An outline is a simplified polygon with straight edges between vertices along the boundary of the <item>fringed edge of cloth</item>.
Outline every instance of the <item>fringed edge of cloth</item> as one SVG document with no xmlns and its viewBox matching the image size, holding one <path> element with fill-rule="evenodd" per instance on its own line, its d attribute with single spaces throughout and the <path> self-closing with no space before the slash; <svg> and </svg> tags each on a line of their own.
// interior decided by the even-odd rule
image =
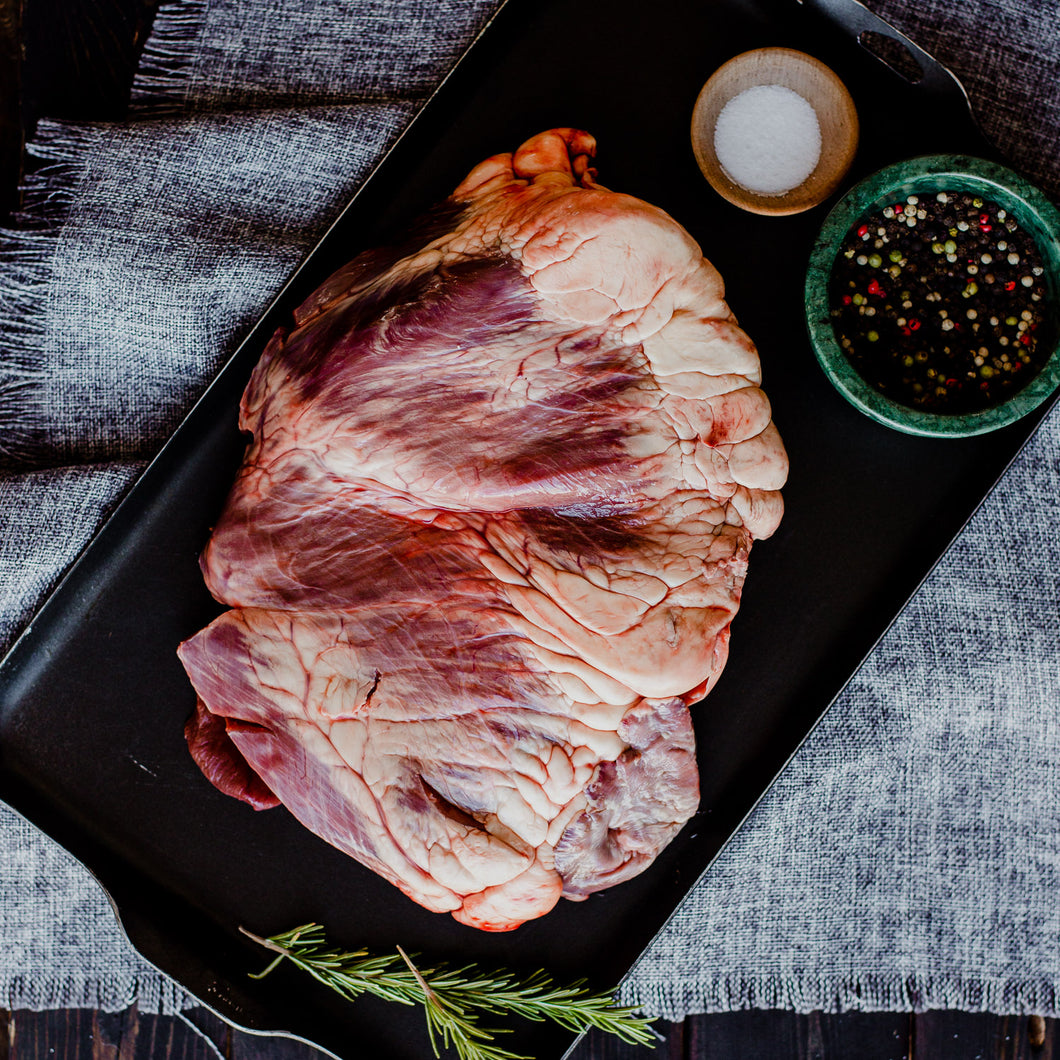
<svg viewBox="0 0 1060 1060">
<path fill-rule="evenodd" d="M 34 139 L 26 147 L 28 173 L 22 185 L 22 206 L 11 218 L 9 227 L 0 228 L 0 428 L 11 422 L 20 405 L 21 392 L 35 381 L 47 360 L 45 325 L 47 305 L 51 295 L 55 253 L 58 242 L 85 173 L 95 137 L 94 126 L 43 120 L 38 125 Z M 10 430 L 0 429 L 0 465 L 16 464 L 33 456 Z"/>
<path fill-rule="evenodd" d="M 0 979 L 0 1005 L 10 1011 L 17 1010 L 40 1011 L 77 1008 L 116 1012 L 124 1010 L 135 1003 L 139 1012 L 161 1015 L 176 1015 L 191 1008 L 200 1007 L 202 1003 L 188 994 L 162 973 L 145 968 L 142 972 L 118 975 L 109 980 L 93 980 L 81 976 L 7 977 Z"/>
<path fill-rule="evenodd" d="M 26 147 L 27 175 L 21 188 L 22 206 L 0 230 L 0 466 L 33 465 L 36 459 L 34 442 L 2 429 L 20 407 L 23 392 L 34 384 L 47 357 L 45 326 L 57 247 L 97 140 L 94 125 L 42 120 Z M 132 89 L 130 108 L 139 117 L 157 117 L 180 110 L 189 89 L 210 0 L 172 0 L 160 6 L 148 37 Z"/>
<path fill-rule="evenodd" d="M 715 1014 L 746 1010 L 790 1010 L 805 1014 L 816 1011 L 835 1013 L 856 1011 L 875 1012 L 919 1012 L 945 1009 L 1001 1015 L 1039 1015 L 1050 1018 L 1060 1015 L 1060 1001 L 1055 982 L 1044 978 L 1011 979 L 1005 978 L 990 979 L 926 974 L 880 974 L 829 976 L 806 975 L 719 976 L 707 979 L 676 976 L 671 983 L 627 981 L 620 992 L 621 1004 L 641 1006 L 650 1016 L 677 1022 L 692 1014 Z"/>
<path fill-rule="evenodd" d="M 209 8 L 209 0 L 178 0 L 160 5 L 143 51 L 130 94 L 130 111 L 138 116 L 156 117 L 170 115 L 181 111 L 194 81 L 193 72 L 201 51 L 200 44 Z"/>
</svg>

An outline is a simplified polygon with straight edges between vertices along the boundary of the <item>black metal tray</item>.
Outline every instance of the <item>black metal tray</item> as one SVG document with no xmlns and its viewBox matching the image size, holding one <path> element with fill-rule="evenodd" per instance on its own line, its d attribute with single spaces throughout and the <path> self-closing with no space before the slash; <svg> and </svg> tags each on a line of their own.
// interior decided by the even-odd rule
<svg viewBox="0 0 1060 1060">
<path fill-rule="evenodd" d="M 134 946 L 206 1004 L 242 1028 L 293 1034 L 344 1057 L 422 1060 L 431 1054 L 419 1012 L 366 999 L 350 1006 L 305 977 L 283 969 L 259 983 L 246 976 L 263 965 L 263 953 L 236 932 L 240 923 L 263 935 L 318 919 L 338 942 L 533 968 L 610 987 L 624 975 L 784 764 L 1025 441 L 1045 410 L 992 436 L 942 442 L 899 435 L 860 416 L 834 392 L 818 369 L 805 335 L 801 297 L 804 267 L 827 205 L 800 216 L 770 220 L 743 213 L 716 197 L 696 168 L 689 141 L 689 119 L 699 87 L 720 63 L 751 46 L 786 45 L 809 51 L 833 67 L 852 89 L 862 121 L 861 147 L 845 187 L 880 165 L 930 151 L 992 154 L 972 121 L 961 89 L 948 73 L 920 52 L 921 81 L 908 83 L 857 43 L 863 29 L 895 36 L 852 0 L 510 0 L 366 184 L 108 522 L 0 666 L 0 797 L 76 855 L 102 881 Z M 775 538 L 756 547 L 725 675 L 696 717 L 703 796 L 700 812 L 647 873 L 583 904 L 568 904 L 508 935 L 486 935 L 424 910 L 305 830 L 282 809 L 258 814 L 212 789 L 188 757 L 181 731 L 195 699 L 173 650 L 219 610 L 203 588 L 196 561 L 243 451 L 235 411 L 246 379 L 272 329 L 320 280 L 360 248 L 372 245 L 451 189 L 472 164 L 546 127 L 585 127 L 598 137 L 601 181 L 664 207 L 691 231 L 726 278 L 729 301 L 760 349 L 775 419 L 792 458 L 785 519 Z M 505 1044 L 541 1060 L 569 1051 L 572 1034 L 524 1022 Z"/>
</svg>

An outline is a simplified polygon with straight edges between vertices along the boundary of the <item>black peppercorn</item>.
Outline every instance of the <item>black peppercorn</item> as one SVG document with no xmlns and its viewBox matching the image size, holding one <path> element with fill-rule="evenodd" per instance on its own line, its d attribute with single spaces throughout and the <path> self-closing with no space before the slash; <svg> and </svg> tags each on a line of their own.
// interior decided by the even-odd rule
<svg viewBox="0 0 1060 1060">
<path fill-rule="evenodd" d="M 1045 311 L 1046 288 L 1042 258 L 1032 237 L 998 204 L 968 193 L 941 192 L 891 204 L 861 218 L 846 236 L 833 268 L 829 292 L 834 330 L 849 361 L 872 386 L 901 404 L 936 413 L 955 414 L 977 411 L 996 405 L 1026 385 L 1042 366 L 1051 351 L 1053 339 Z M 878 230 L 880 253 L 865 233 L 878 234 Z"/>
</svg>

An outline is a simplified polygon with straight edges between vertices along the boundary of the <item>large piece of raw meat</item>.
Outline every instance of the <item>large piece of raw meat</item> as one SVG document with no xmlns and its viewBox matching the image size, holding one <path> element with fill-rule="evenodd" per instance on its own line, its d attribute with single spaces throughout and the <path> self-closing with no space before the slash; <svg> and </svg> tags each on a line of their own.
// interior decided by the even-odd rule
<svg viewBox="0 0 1060 1060">
<path fill-rule="evenodd" d="M 200 701 L 187 733 L 193 756 L 216 786 L 259 807 L 282 803 L 314 832 L 384 876 L 417 902 L 485 930 L 506 930 L 548 911 L 562 895 L 579 899 L 645 868 L 697 808 L 698 782 L 688 705 L 709 691 L 723 668 L 752 540 L 770 535 L 779 521 L 787 460 L 762 389 L 758 354 L 725 305 L 721 278 L 686 232 L 660 209 L 597 185 L 588 133 L 558 128 L 479 165 L 403 245 L 362 254 L 314 293 L 269 344 L 245 391 L 239 424 L 253 436 L 238 478 L 201 562 L 209 589 L 231 609 L 179 649 Z"/>
</svg>

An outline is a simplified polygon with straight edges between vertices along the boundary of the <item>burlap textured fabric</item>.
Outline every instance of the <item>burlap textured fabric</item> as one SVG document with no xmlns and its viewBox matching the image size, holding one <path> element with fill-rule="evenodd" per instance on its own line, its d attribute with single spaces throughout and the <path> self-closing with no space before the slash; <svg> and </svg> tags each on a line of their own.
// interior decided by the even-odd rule
<svg viewBox="0 0 1060 1060">
<path fill-rule="evenodd" d="M 11 640 L 283 281 L 488 17 L 495 0 L 188 0 L 163 7 L 145 55 L 131 121 L 114 127 L 44 123 L 32 150 L 48 163 L 28 188 L 26 211 L 0 250 L 0 639 Z M 1060 415 L 1049 419 L 628 982 L 626 996 L 665 1016 L 743 1007 L 903 1009 L 944 1006 L 1060 1015 L 1060 541 Z M 175 1011 L 190 1000 L 129 950 L 99 889 L 78 865 L 9 811 L 0 809 L 0 1004 L 13 1008 L 82 1005 Z M 1060 193 L 1060 10 L 1054 0 L 971 0 L 964 4 L 878 0 L 872 5 L 963 77 L 986 131 L 1049 192 Z"/>
</svg>

